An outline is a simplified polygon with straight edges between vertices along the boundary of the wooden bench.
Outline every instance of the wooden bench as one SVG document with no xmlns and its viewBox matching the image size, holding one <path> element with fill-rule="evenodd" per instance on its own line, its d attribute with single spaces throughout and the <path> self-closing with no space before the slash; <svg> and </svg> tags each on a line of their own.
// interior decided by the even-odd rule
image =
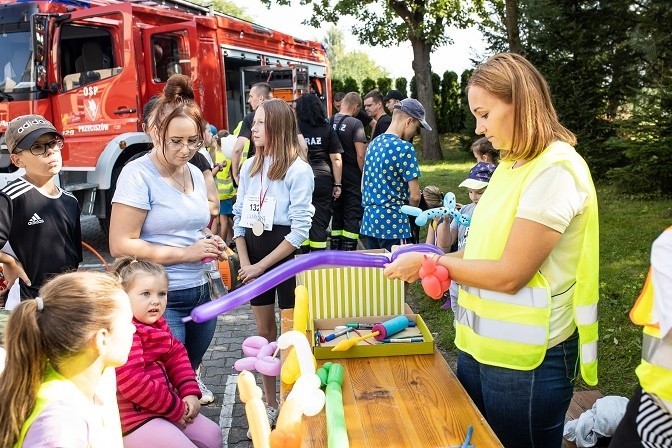
<svg viewBox="0 0 672 448">
<path fill-rule="evenodd" d="M 587 390 L 585 391 L 578 391 L 574 392 L 570 405 L 567 412 L 565 422 L 576 419 L 584 412 L 591 409 L 596 401 L 604 395 L 598 390 Z M 563 440 L 563 448 L 577 448 L 576 443 Z"/>
</svg>

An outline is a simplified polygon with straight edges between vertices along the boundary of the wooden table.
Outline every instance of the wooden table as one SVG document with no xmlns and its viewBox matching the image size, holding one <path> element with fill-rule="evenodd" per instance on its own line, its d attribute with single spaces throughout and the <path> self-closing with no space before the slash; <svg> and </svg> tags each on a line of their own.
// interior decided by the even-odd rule
<svg viewBox="0 0 672 448">
<path fill-rule="evenodd" d="M 365 447 L 379 448 L 396 447 L 443 447 L 460 446 L 470 425 L 475 426 L 471 444 L 478 448 L 502 447 L 494 433 L 473 403 L 438 350 L 430 355 L 419 355 L 344 359 L 332 360 L 342 364 L 345 371 L 343 387 L 343 400 L 350 447 L 354 448 Z M 314 417 L 305 418 L 302 427 L 302 447 L 327 447 L 327 437 L 324 412 Z M 292 328 L 292 310 L 282 310 L 281 326 L 282 332 Z M 281 394 L 284 398 L 292 387 L 282 383 Z"/>
</svg>

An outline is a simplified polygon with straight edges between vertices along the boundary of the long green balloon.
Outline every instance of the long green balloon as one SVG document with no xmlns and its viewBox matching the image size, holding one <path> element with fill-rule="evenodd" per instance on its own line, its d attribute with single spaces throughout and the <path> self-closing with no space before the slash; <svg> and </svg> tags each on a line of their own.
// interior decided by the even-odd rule
<svg viewBox="0 0 672 448">
<path fill-rule="evenodd" d="M 343 403 L 342 392 L 342 385 L 344 374 L 344 370 L 341 364 L 335 363 L 329 366 L 326 393 L 326 420 L 328 440 L 328 448 L 349 448 L 349 443 L 346 426 Z"/>
</svg>

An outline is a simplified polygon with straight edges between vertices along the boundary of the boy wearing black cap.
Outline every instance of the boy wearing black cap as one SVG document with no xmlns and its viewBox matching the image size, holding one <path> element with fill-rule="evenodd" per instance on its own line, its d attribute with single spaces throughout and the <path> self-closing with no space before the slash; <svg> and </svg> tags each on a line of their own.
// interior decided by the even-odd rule
<svg viewBox="0 0 672 448">
<path fill-rule="evenodd" d="M 50 122 L 40 115 L 25 115 L 13 119 L 8 125 L 5 137 L 11 160 L 17 167 L 25 169 L 24 175 L 6 185 L 0 192 L 0 252 L 0 257 L 5 277 L 10 287 L 18 277 L 20 284 L 21 300 L 35 297 L 41 285 L 53 276 L 66 271 L 76 270 L 82 259 L 81 231 L 79 218 L 80 212 L 78 203 L 73 195 L 57 186 L 53 180 L 62 168 L 61 150 L 63 146 L 63 137 Z"/>
</svg>

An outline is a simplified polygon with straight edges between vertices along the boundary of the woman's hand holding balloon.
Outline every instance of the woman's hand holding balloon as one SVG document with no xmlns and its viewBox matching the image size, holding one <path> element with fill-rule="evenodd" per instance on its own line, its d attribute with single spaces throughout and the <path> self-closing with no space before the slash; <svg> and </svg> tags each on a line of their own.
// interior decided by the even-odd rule
<svg viewBox="0 0 672 448">
<path fill-rule="evenodd" d="M 390 279 L 400 279 L 407 282 L 413 282 L 419 279 L 419 271 L 422 265 L 424 254 L 420 252 L 408 252 L 401 254 L 385 267 L 384 271 L 384 275 Z"/>
</svg>

